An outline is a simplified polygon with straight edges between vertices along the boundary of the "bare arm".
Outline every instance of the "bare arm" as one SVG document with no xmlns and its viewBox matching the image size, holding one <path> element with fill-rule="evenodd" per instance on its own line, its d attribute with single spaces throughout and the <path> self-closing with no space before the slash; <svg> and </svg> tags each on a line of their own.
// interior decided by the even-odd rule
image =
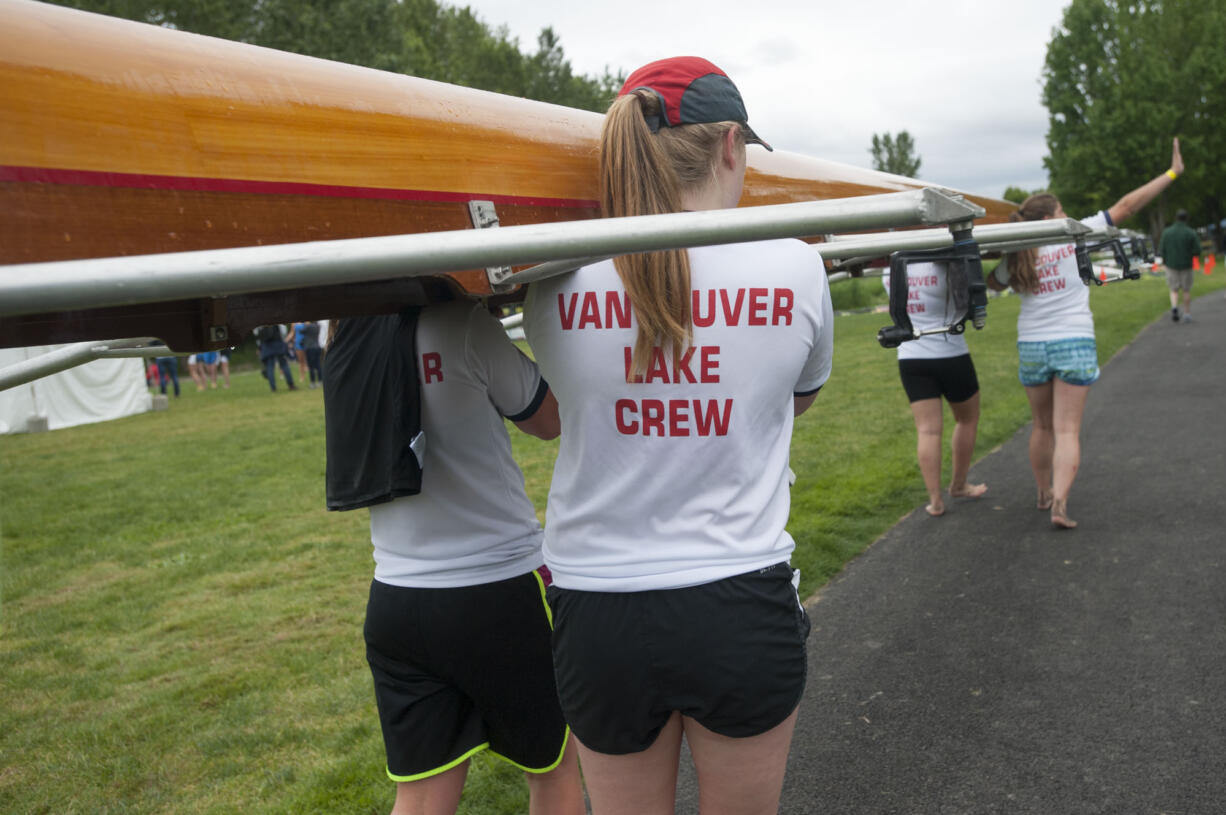
<svg viewBox="0 0 1226 815">
<path fill-rule="evenodd" d="M 526 419 L 513 422 L 518 429 L 523 432 L 545 440 L 551 440 L 559 436 L 561 428 L 557 401 L 551 390 L 547 390 L 546 394 L 536 412 Z"/>
<path fill-rule="evenodd" d="M 1180 151 L 1178 137 L 1173 140 L 1172 160 L 1170 170 L 1156 177 L 1124 196 L 1107 211 L 1112 224 L 1118 224 L 1135 214 L 1174 182 L 1170 172 L 1177 176 L 1183 173 L 1184 165 Z"/>
<path fill-rule="evenodd" d="M 811 394 L 803 396 L 794 395 L 794 416 L 799 416 L 805 412 L 814 402 L 817 396 L 817 391 Z"/>
</svg>

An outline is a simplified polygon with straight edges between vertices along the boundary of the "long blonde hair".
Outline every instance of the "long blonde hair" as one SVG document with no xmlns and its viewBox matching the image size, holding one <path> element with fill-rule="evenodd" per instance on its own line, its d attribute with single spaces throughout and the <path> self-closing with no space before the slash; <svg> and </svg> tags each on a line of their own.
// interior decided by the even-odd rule
<svg viewBox="0 0 1226 815">
<path fill-rule="evenodd" d="M 619 97 L 610 107 L 602 129 L 600 145 L 600 187 L 602 211 L 605 217 L 662 214 L 682 211 L 682 192 L 708 182 L 718 161 L 720 145 L 729 128 L 740 128 L 732 122 L 662 127 L 653 135 L 644 117 L 660 113 L 660 101 L 651 91 L 639 90 Z M 684 248 L 615 257 L 615 267 L 628 294 L 638 324 L 629 377 L 646 372 L 655 347 L 670 349 L 675 364 L 692 342 L 691 285 L 689 256 Z"/>
<path fill-rule="evenodd" d="M 1008 254 L 1009 285 L 1018 293 L 1036 293 L 1038 289 L 1037 249 L 1031 248 Z M 1043 192 L 1030 195 L 1008 219 L 1011 222 L 1017 222 L 1041 220 L 1046 217 L 1054 216 L 1060 205 L 1058 198 L 1050 192 Z"/>
</svg>

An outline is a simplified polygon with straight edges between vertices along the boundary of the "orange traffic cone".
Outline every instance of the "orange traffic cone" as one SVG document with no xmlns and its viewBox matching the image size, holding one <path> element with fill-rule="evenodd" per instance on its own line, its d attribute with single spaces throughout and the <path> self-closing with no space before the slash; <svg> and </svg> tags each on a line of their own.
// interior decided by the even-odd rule
<svg viewBox="0 0 1226 815">
<path fill-rule="evenodd" d="M 1105 283 L 1107 280 L 1107 274 L 1105 269 L 1100 268 L 1099 277 L 1100 281 Z"/>
<path fill-rule="evenodd" d="M 1216 264 L 1216 255 L 1211 255 L 1207 259 L 1204 268 L 1204 273 L 1207 275 L 1211 274 Z"/>
<path fill-rule="evenodd" d="M 1193 270 L 1200 270 L 1201 266 L 1199 256 L 1193 258 L 1192 266 Z"/>
</svg>

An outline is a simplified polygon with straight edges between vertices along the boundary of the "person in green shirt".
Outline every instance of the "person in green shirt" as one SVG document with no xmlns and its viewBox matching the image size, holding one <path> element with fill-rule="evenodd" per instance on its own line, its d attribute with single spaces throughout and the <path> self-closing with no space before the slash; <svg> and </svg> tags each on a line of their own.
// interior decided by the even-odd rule
<svg viewBox="0 0 1226 815">
<path fill-rule="evenodd" d="M 1182 293 L 1183 306 L 1182 317 L 1183 321 L 1190 321 L 1190 293 L 1193 281 L 1193 259 L 1200 260 L 1201 246 L 1199 236 L 1188 224 L 1188 212 L 1181 208 L 1176 215 L 1176 221 L 1164 230 L 1161 236 L 1158 249 L 1166 269 L 1166 276 L 1170 294 L 1171 314 L 1172 320 L 1177 322 L 1182 318 L 1178 305 L 1180 291 Z"/>
</svg>

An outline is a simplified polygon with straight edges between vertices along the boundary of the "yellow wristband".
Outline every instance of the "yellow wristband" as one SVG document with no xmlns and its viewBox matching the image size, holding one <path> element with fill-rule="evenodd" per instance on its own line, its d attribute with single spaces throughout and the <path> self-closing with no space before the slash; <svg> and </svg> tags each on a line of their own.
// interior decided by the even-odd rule
<svg viewBox="0 0 1226 815">
<path fill-rule="evenodd" d="M 1172 169 L 1167 169 L 1166 174 L 1171 180 L 1175 180 L 1178 178 L 1178 174 Z"/>
</svg>

